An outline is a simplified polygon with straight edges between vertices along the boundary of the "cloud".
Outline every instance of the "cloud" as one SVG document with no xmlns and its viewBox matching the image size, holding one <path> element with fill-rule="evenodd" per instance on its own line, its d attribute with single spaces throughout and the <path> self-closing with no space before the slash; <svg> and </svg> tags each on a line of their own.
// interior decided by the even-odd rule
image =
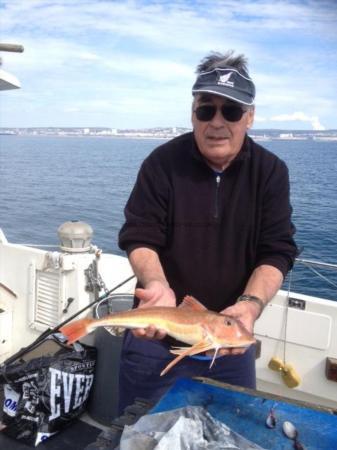
<svg viewBox="0 0 337 450">
<path fill-rule="evenodd" d="M 335 74 L 337 9 L 332 7 L 332 0 L 317 1 L 313 0 L 242 0 L 238 11 L 237 0 L 200 0 L 193 2 L 189 0 L 70 0 L 1 0 L 0 4 L 2 41 L 24 44 L 24 54 L 3 54 L 5 69 L 19 77 L 28 100 L 24 105 L 22 95 L 16 116 L 26 123 L 33 119 L 32 115 L 23 117 L 21 112 L 30 107 L 35 107 L 35 120 L 43 125 L 47 117 L 39 111 L 48 111 L 48 122 L 67 121 L 59 112 L 76 108 L 86 114 L 87 123 L 100 121 L 101 117 L 96 118 L 90 112 L 109 112 L 116 109 L 116 123 L 120 116 L 117 112 L 129 108 L 130 127 L 147 122 L 164 121 L 170 116 L 174 126 L 181 126 L 182 111 L 189 113 L 195 66 L 210 51 L 225 51 L 232 48 L 248 56 L 251 74 L 257 87 L 257 123 L 271 123 L 269 117 L 277 116 L 280 111 L 305 110 L 308 119 L 298 121 L 310 123 L 316 128 L 322 127 L 320 118 L 328 128 L 335 128 L 337 80 Z M 142 117 L 134 115 L 136 110 L 142 110 Z M 295 127 L 295 120 L 290 121 Z"/>
<path fill-rule="evenodd" d="M 283 114 L 271 117 L 270 121 L 284 122 L 295 121 L 303 122 L 307 122 L 311 123 L 313 131 L 314 130 L 325 130 L 325 127 L 321 124 L 319 119 L 318 116 L 309 116 L 302 112 L 295 112 L 292 114 Z"/>
<path fill-rule="evenodd" d="M 191 84 L 193 79 L 193 68 L 189 65 L 182 63 L 178 63 L 169 59 L 158 58 L 140 57 L 136 56 L 132 58 L 132 63 L 121 54 L 115 54 L 114 58 L 106 60 L 103 64 L 111 70 L 111 72 L 124 72 L 126 77 L 133 83 L 137 83 L 139 81 L 140 77 L 147 80 L 161 81 L 165 82 L 170 81 L 178 82 L 176 81 L 188 80 Z"/>
<path fill-rule="evenodd" d="M 334 8 L 329 8 L 327 2 L 320 2 L 309 0 L 305 3 L 287 0 L 272 2 L 268 0 L 241 0 L 239 12 L 236 0 L 213 0 L 211 7 L 208 0 L 201 0 L 197 2 L 179 1 L 108 1 L 81 0 L 81 2 L 70 0 L 38 0 L 30 1 L 4 0 L 2 11 L 2 27 L 3 33 L 14 30 L 22 36 L 31 34 L 35 37 L 48 34 L 68 38 L 75 36 L 79 39 L 85 39 L 85 35 L 94 32 L 103 36 L 109 36 L 111 49 L 125 44 L 125 40 L 136 39 L 141 43 L 150 44 L 157 52 L 172 48 L 190 51 L 193 55 L 210 49 L 222 47 L 251 49 L 251 54 L 256 54 L 255 42 L 265 40 L 266 32 L 290 31 L 302 29 L 314 31 L 321 37 L 332 32 L 337 16 Z M 86 40 L 87 44 L 91 45 L 90 40 Z"/>
<path fill-rule="evenodd" d="M 262 116 L 258 115 L 255 114 L 254 118 L 254 122 L 266 122 L 268 119 Z"/>
</svg>

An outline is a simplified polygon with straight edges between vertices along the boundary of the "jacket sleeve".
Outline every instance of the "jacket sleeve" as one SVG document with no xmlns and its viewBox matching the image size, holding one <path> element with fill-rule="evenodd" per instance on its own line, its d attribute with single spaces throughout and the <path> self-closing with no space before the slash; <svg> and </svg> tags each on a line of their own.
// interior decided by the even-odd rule
<svg viewBox="0 0 337 450">
<path fill-rule="evenodd" d="M 143 163 L 138 174 L 135 185 L 128 200 L 124 211 L 125 217 L 125 222 L 120 231 L 119 236 L 119 247 L 123 250 L 130 251 L 131 248 L 142 246 L 157 249 L 166 245 L 167 239 L 167 219 L 168 189 L 159 165 L 149 156 Z"/>
<path fill-rule="evenodd" d="M 291 220 L 292 208 L 290 202 L 290 189 L 288 169 L 285 163 L 281 160 L 277 159 L 270 174 L 267 179 L 264 190 L 261 215 L 261 232 L 259 238 L 257 252 L 257 260 L 256 267 L 265 264 L 273 266 L 280 270 L 285 278 L 288 271 L 292 268 L 297 252 L 297 247 L 293 237 L 295 232 L 295 228 Z"/>
</svg>

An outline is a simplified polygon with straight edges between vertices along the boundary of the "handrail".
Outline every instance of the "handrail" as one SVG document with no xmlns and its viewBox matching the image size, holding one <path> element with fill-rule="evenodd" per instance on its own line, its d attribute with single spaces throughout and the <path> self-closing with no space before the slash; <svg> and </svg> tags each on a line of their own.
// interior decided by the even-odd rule
<svg viewBox="0 0 337 450">
<path fill-rule="evenodd" d="M 319 261 L 304 259 L 300 258 L 296 258 L 295 261 L 295 262 L 300 263 L 305 265 L 309 265 L 323 268 L 328 268 L 337 269 L 337 264 L 331 263 L 327 263 Z"/>
<path fill-rule="evenodd" d="M 24 51 L 24 47 L 22 45 L 16 44 L 10 44 L 0 43 L 0 51 L 15 52 L 21 53 Z"/>
</svg>

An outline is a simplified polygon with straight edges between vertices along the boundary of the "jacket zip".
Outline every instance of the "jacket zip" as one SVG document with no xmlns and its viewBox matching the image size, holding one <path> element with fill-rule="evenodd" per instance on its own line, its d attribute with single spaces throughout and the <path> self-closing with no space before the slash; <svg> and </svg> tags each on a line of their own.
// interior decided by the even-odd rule
<svg viewBox="0 0 337 450">
<path fill-rule="evenodd" d="M 219 215 L 219 190 L 221 178 L 220 175 L 217 175 L 215 180 L 216 180 L 215 200 L 214 214 L 214 218 L 217 219 Z"/>
</svg>

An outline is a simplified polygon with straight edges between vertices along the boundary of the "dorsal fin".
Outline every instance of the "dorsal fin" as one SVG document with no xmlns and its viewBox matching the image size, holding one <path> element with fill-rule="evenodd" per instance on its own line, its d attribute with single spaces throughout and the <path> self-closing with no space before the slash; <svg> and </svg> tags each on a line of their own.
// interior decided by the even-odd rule
<svg viewBox="0 0 337 450">
<path fill-rule="evenodd" d="M 208 309 L 203 305 L 195 298 L 193 296 L 187 295 L 183 298 L 183 299 L 182 303 L 178 306 L 184 308 L 188 308 L 192 309 L 196 311 L 204 311 Z"/>
</svg>

